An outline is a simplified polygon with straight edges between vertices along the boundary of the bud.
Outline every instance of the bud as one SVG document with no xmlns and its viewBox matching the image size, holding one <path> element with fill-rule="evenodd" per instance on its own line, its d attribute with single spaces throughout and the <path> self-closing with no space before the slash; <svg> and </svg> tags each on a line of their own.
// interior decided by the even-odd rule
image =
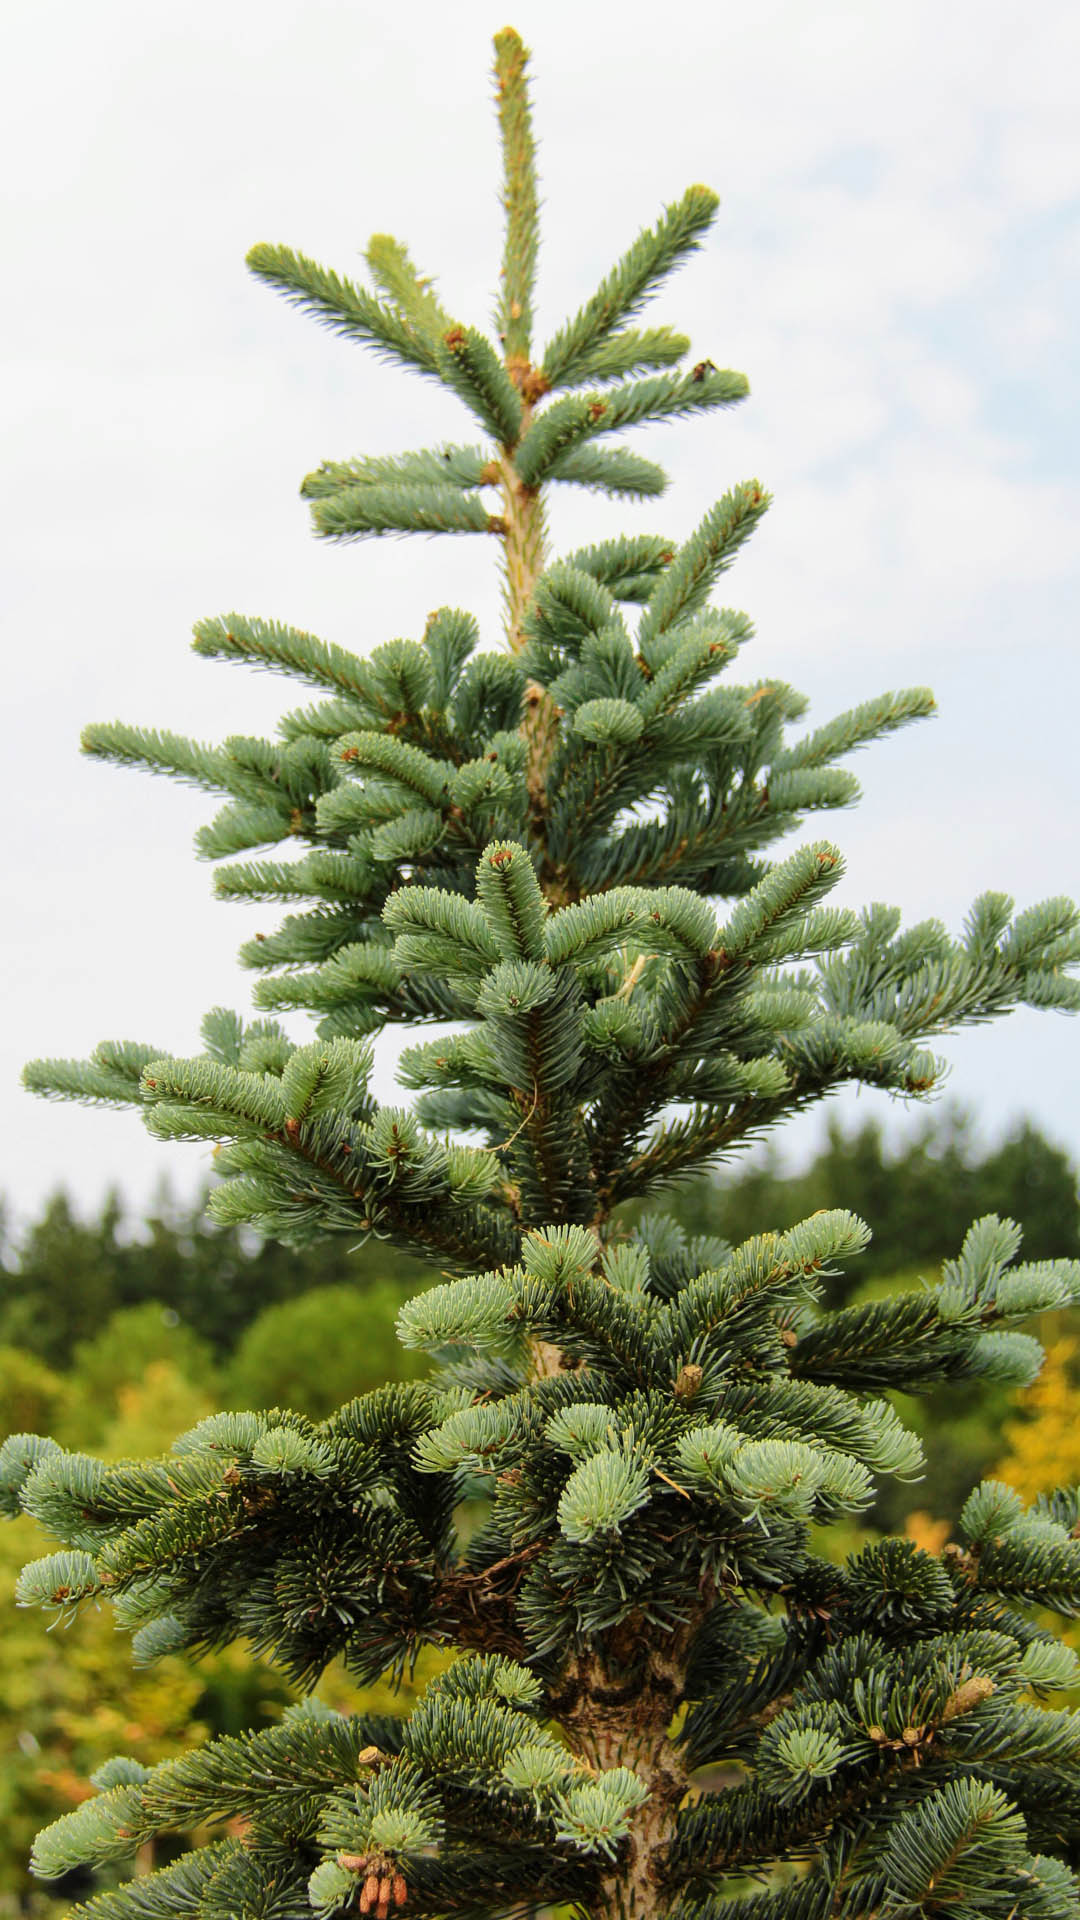
<svg viewBox="0 0 1080 1920">
<path fill-rule="evenodd" d="M 704 1377 L 702 1367 L 695 1363 L 683 1363 L 674 1382 L 673 1391 L 676 1398 L 687 1400 L 693 1398 L 699 1390 Z"/>
</svg>

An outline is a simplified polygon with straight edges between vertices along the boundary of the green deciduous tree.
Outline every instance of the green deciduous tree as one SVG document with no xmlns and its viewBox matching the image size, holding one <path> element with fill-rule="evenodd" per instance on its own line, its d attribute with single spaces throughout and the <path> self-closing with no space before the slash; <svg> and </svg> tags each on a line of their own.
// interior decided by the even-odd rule
<svg viewBox="0 0 1080 1920">
<path fill-rule="evenodd" d="M 672 1212 L 689 1234 L 714 1234 L 733 1241 L 746 1237 L 763 1218 L 785 1227 L 823 1206 L 844 1206 L 874 1223 L 874 1240 L 856 1267 L 827 1284 L 829 1304 L 843 1304 L 852 1288 L 916 1265 L 936 1267 L 955 1249 L 971 1219 L 993 1209 L 1015 1219 L 1023 1230 L 1025 1255 L 1035 1259 L 1080 1253 L 1080 1200 L 1076 1170 L 1065 1151 L 1047 1140 L 1030 1121 L 1016 1124 L 1004 1139 L 986 1148 L 977 1143 L 970 1115 L 954 1105 L 927 1116 L 920 1127 L 890 1149 L 879 1121 L 870 1118 L 849 1129 L 831 1117 L 824 1143 L 803 1171 L 792 1174 L 771 1151 L 756 1165 L 697 1182 L 672 1200 Z"/>
<path fill-rule="evenodd" d="M 232 1406 L 287 1404 L 318 1420 L 329 1415 L 352 1394 L 384 1384 L 388 1378 L 411 1378 L 426 1371 L 419 1354 L 403 1352 L 395 1337 L 395 1315 L 405 1299 L 405 1288 L 378 1279 L 361 1288 L 344 1284 L 312 1288 L 293 1300 L 271 1306 L 253 1322 L 241 1340 L 224 1378 L 226 1396 Z"/>
<path fill-rule="evenodd" d="M 327 326 L 450 390 L 472 418 L 468 443 L 326 462 L 304 482 L 318 533 L 336 541 L 395 531 L 477 534 L 502 557 L 508 644 L 486 650 L 469 614 L 441 608 L 420 637 L 387 641 L 364 658 L 272 621 L 233 613 L 197 627 L 201 654 L 285 671 L 317 691 L 269 740 L 235 736 L 213 747 L 118 723 L 89 730 L 90 752 L 175 774 L 223 797 L 199 847 L 225 860 L 221 892 L 291 905 L 281 927 L 242 955 L 260 973 L 254 1024 L 215 1010 L 194 1060 L 128 1042 L 30 1072 L 41 1093 L 139 1105 L 154 1135 L 221 1141 L 215 1217 L 288 1239 L 371 1234 L 425 1256 L 448 1275 L 402 1310 L 402 1341 L 439 1362 L 432 1378 L 362 1394 L 320 1423 L 280 1409 L 214 1416 L 180 1437 L 167 1460 L 107 1466 L 29 1436 L 6 1444 L 5 1495 L 54 1531 L 63 1549 L 23 1572 L 21 1599 L 60 1611 L 108 1595 L 143 1661 L 245 1637 L 306 1683 L 340 1654 L 361 1682 L 402 1670 L 429 1643 L 460 1652 L 403 1719 L 302 1708 L 270 1731 L 217 1742 L 151 1770 L 118 1758 L 93 1797 L 38 1838 L 39 1873 L 119 1860 L 159 1833 L 230 1820 L 220 1839 L 96 1902 L 98 1920 L 175 1915 L 508 1915 L 558 1901 L 599 1919 L 768 1920 L 941 1914 L 1075 1920 L 1080 1903 L 1069 1863 L 1080 1839 L 1080 1720 L 1041 1703 L 1075 1674 L 1073 1653 L 1029 1622 L 1029 1606 L 1080 1607 L 1080 1489 L 1028 1509 L 1002 1485 L 983 1484 L 965 1505 L 962 1538 L 938 1557 L 891 1538 L 833 1564 L 813 1550 L 811 1529 L 865 1509 L 877 1475 L 917 1475 L 920 1452 L 882 1394 L 946 1379 L 1023 1380 L 1041 1357 L 1016 1322 L 1077 1297 L 1080 1269 L 1069 1261 L 1016 1264 L 1018 1231 L 994 1214 L 974 1225 L 936 1287 L 846 1310 L 822 1307 L 825 1276 L 858 1258 L 869 1230 L 842 1208 L 731 1245 L 688 1237 L 659 1212 L 624 1232 L 618 1214 L 848 1080 L 915 1098 L 937 1084 L 936 1036 L 1016 1006 L 1076 1007 L 1080 920 L 1062 899 L 1021 911 L 997 893 L 976 901 L 960 938 L 877 905 L 859 916 L 834 905 L 841 853 L 819 838 L 777 857 L 776 842 L 808 814 L 855 798 L 848 753 L 931 709 L 926 690 L 884 694 L 807 733 L 802 698 L 778 681 L 734 679 L 751 625 L 711 595 L 769 505 L 756 479 L 733 486 L 682 540 L 639 532 L 551 557 L 543 512 L 550 489 L 577 485 L 638 499 L 662 493 L 664 472 L 619 438 L 626 427 L 732 406 L 747 383 L 638 317 L 650 292 L 702 242 L 717 199 L 694 186 L 631 245 L 580 311 L 539 350 L 532 340 L 537 198 L 523 45 L 509 29 L 495 40 L 507 223 L 494 341 L 454 315 L 395 240 L 371 242 L 371 291 L 280 245 L 254 248 L 253 271 Z M 390 1022 L 438 1024 L 400 1063 L 412 1108 L 382 1106 L 371 1091 L 368 1036 Z M 317 1014 L 316 1038 L 297 1046 L 274 1016 L 305 1006 Z"/>
<path fill-rule="evenodd" d="M 90 1218 L 80 1218 L 65 1192 L 52 1195 L 41 1213 L 20 1235 L 10 1234 L 3 1250 L 3 1280 L 0 1289 L 0 1341 L 37 1355 L 53 1367 L 70 1367 L 79 1342 L 99 1336 L 103 1323 L 117 1312 L 151 1303 L 170 1312 L 211 1346 L 219 1360 L 233 1349 L 246 1328 L 269 1306 L 318 1286 L 342 1284 L 349 1280 L 419 1285 L 423 1269 L 401 1251 L 373 1241 L 364 1248 L 337 1239 L 319 1241 L 303 1249 L 287 1248 L 238 1227 L 223 1226 L 207 1216 L 205 1196 L 181 1204 L 165 1189 L 142 1220 L 132 1221 L 112 1194 Z"/>
</svg>

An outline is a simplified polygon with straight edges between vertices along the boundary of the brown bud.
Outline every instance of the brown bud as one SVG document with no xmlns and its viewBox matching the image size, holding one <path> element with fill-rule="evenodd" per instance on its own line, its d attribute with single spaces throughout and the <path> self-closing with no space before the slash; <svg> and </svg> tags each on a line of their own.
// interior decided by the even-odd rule
<svg viewBox="0 0 1080 1920">
<path fill-rule="evenodd" d="M 407 1899 L 407 1886 L 404 1876 L 399 1871 L 394 1874 L 392 1882 L 392 1897 L 394 1907 L 399 1910 L 405 1907 Z"/>
<path fill-rule="evenodd" d="M 687 1400 L 693 1398 L 700 1388 L 704 1376 L 702 1367 L 696 1363 L 683 1363 L 675 1380 L 673 1390 L 675 1397 Z"/>
<path fill-rule="evenodd" d="M 368 1766 L 373 1764 L 383 1756 L 376 1745 L 368 1745 L 357 1756 L 357 1764 L 361 1766 Z"/>
<path fill-rule="evenodd" d="M 381 1894 L 381 1881 L 379 1875 L 374 1872 L 369 1872 L 363 1886 L 359 1903 L 359 1911 L 363 1914 L 369 1914 L 374 1911 Z"/>
<path fill-rule="evenodd" d="M 875 1743 L 881 1745 L 886 1743 L 887 1736 L 884 1728 L 879 1725 L 873 1725 L 867 1729 L 869 1739 Z"/>
<path fill-rule="evenodd" d="M 975 1674 L 960 1683 L 946 1701 L 941 1714 L 942 1722 L 946 1722 L 971 1710 L 995 1693 L 995 1685 L 990 1676 Z"/>
</svg>

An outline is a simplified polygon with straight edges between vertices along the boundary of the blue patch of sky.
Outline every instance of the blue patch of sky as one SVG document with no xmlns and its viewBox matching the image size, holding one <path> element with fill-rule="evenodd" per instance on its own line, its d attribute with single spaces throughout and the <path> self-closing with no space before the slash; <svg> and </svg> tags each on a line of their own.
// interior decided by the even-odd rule
<svg viewBox="0 0 1080 1920">
<path fill-rule="evenodd" d="M 1074 478 L 1080 469 L 1080 369 L 1075 344 L 1080 322 L 1080 282 L 1075 273 L 1078 235 L 1076 210 L 1057 210 L 1019 220 L 1004 238 L 992 271 L 979 288 L 925 310 L 917 329 L 935 354 L 965 370 L 979 389 L 981 425 L 1011 441 L 1022 470 L 1043 477 Z M 1009 341 L 1010 314 L 1021 320 L 1027 308 L 1044 309 L 1055 324 L 1045 339 Z"/>
<path fill-rule="evenodd" d="M 807 187 L 837 187 L 867 196 L 879 188 L 885 176 L 887 156 L 881 147 L 869 142 L 861 142 L 835 148 L 810 165 L 801 180 Z"/>
<path fill-rule="evenodd" d="M 1073 268 L 1080 253 L 1080 230 L 1075 209 L 1026 218 L 1005 236 L 992 268 L 978 285 L 933 303 L 921 297 L 918 304 L 898 302 L 897 319 L 934 360 L 962 372 L 978 394 L 974 425 L 1008 443 L 1004 459 L 1010 473 L 1042 480 L 1075 481 L 1080 473 L 1080 360 L 1075 349 L 1080 326 L 1080 281 Z M 1054 326 L 1045 339 L 1009 339 L 1011 328 L 1023 322 L 1027 310 L 1041 308 L 1054 318 Z M 895 400 L 886 436 L 922 431 L 919 411 Z M 851 456 L 846 450 L 832 459 L 827 455 L 813 468 L 818 478 L 845 472 Z"/>
</svg>

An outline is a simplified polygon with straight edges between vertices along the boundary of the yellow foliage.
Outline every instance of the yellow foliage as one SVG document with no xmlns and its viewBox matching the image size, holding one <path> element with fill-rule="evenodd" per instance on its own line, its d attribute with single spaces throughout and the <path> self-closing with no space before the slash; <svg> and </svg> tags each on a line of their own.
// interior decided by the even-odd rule
<svg viewBox="0 0 1080 1920">
<path fill-rule="evenodd" d="M 104 1458 L 124 1459 L 166 1451 L 176 1435 L 193 1426 L 215 1409 L 211 1399 L 182 1375 L 170 1361 L 162 1359 L 148 1363 L 141 1381 L 121 1383 L 116 1392 L 116 1411 L 105 1432 L 99 1451 Z"/>
<path fill-rule="evenodd" d="M 1039 1377 L 1017 1397 L 1018 1417 L 1007 1421 L 1002 1429 L 1007 1451 L 992 1470 L 992 1477 L 1005 1481 L 1027 1500 L 1055 1488 L 1080 1483 L 1080 1399 L 1072 1372 L 1080 1341 L 1074 1336 L 1062 1335 L 1047 1342 L 1045 1365 Z"/>
<path fill-rule="evenodd" d="M 4 1419 L 0 1435 L 10 1432 L 54 1432 L 63 1425 L 71 1393 L 67 1382 L 35 1356 L 15 1347 L 0 1345 L 0 1405 Z"/>
<path fill-rule="evenodd" d="M 934 1517 L 932 1513 L 924 1509 L 916 1509 L 907 1515 L 904 1523 L 906 1535 L 922 1550 L 936 1557 L 950 1537 L 951 1529 L 949 1522 Z"/>
<path fill-rule="evenodd" d="M 314 1690 L 318 1698 L 339 1712 L 383 1715 L 409 1713 L 428 1682 L 452 1663 L 456 1655 L 431 1646 L 421 1649 L 413 1673 L 397 1688 L 388 1681 L 381 1680 L 359 1689 L 339 1662 L 327 1670 Z"/>
</svg>

